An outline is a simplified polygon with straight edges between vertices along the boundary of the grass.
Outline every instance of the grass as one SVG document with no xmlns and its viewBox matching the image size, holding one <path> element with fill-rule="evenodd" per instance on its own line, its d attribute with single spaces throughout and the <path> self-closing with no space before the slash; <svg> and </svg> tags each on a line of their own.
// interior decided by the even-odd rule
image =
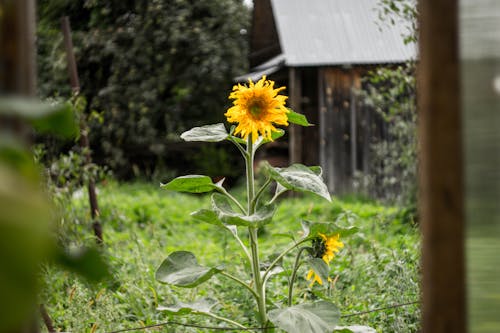
<svg viewBox="0 0 500 333">
<path fill-rule="evenodd" d="M 76 276 L 51 266 L 45 266 L 42 276 L 43 286 L 39 301 L 45 304 L 58 329 L 73 332 L 105 332 L 168 321 L 168 316 L 155 309 L 160 305 L 172 304 L 175 300 L 192 301 L 202 296 L 218 299 L 217 313 L 254 327 L 254 303 L 246 290 L 221 276 L 216 276 L 195 289 L 181 289 L 158 283 L 154 277 L 155 270 L 168 254 L 177 250 L 186 250 L 194 253 L 202 265 L 224 264 L 232 274 L 245 278 L 241 252 L 229 234 L 215 226 L 197 223 L 189 218 L 189 213 L 197 209 L 210 207 L 209 196 L 184 195 L 161 190 L 157 184 L 140 183 L 128 184 L 110 183 L 100 188 L 99 199 L 105 242 L 105 252 L 113 271 L 113 279 L 98 285 L 90 285 Z M 328 298 L 337 304 L 344 316 L 419 300 L 419 249 L 420 239 L 418 227 L 403 219 L 397 208 L 351 198 L 344 200 L 335 199 L 330 203 L 312 196 L 282 200 L 275 218 L 260 234 L 261 250 L 267 257 L 277 252 L 291 241 L 284 234 L 299 236 L 301 219 L 326 222 L 341 217 L 342 223 L 356 225 L 359 229 L 358 233 L 343 240 L 346 246 L 331 263 L 331 275 L 334 281 L 327 290 L 317 286 L 310 287 L 305 278 L 307 267 L 301 267 L 295 291 L 295 301 Z M 341 325 L 358 324 L 374 327 L 379 332 L 415 332 L 419 330 L 420 310 L 417 304 L 341 318 Z M 71 205 L 67 205 L 61 223 L 61 237 L 63 242 L 71 246 L 89 245 L 94 241 L 89 226 L 87 201 L 84 197 L 73 197 Z M 286 276 L 276 276 L 268 285 L 269 299 L 275 303 L 283 303 L 287 296 Z M 213 320 L 194 316 L 173 318 L 172 320 L 214 326 L 224 325 Z M 211 330 L 166 325 L 161 332 L 207 332 Z M 286 269 L 291 268 L 293 258 L 289 257 L 283 262 Z M 242 228 L 239 235 L 246 241 L 246 234 Z"/>
</svg>

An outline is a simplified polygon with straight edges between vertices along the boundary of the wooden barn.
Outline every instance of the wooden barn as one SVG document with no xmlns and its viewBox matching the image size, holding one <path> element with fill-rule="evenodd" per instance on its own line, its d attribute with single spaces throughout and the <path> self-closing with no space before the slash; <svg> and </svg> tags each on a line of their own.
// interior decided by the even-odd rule
<svg viewBox="0 0 500 333">
<path fill-rule="evenodd" d="M 287 87 L 288 103 L 295 111 L 305 114 L 315 126 L 306 128 L 290 126 L 287 146 L 281 148 L 288 154 L 289 162 L 310 165 L 321 165 L 330 191 L 338 194 L 352 191 L 353 176 L 357 171 L 368 172 L 370 143 L 380 130 L 376 125 L 374 112 L 357 100 L 355 92 L 362 88 L 362 77 L 377 66 L 391 66 L 416 58 L 416 46 L 403 43 L 404 25 L 397 22 L 393 25 L 383 23 L 378 19 L 377 0 L 254 0 L 254 6 L 250 39 L 250 59 L 251 72 L 237 78 L 238 81 L 257 80 L 263 75 Z"/>
</svg>

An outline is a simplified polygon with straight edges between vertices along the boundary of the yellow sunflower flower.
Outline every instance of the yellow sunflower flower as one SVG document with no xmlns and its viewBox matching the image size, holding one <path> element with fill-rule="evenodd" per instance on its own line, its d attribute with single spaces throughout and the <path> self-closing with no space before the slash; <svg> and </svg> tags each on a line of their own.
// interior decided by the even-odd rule
<svg viewBox="0 0 500 333">
<path fill-rule="evenodd" d="M 234 99 L 232 107 L 228 109 L 225 115 L 229 123 L 238 123 L 234 133 L 235 135 L 239 135 L 245 140 L 252 134 L 252 142 L 255 142 L 260 134 L 268 140 L 272 140 L 271 136 L 272 132 L 277 130 L 273 125 L 288 125 L 287 109 L 285 103 L 287 97 L 278 93 L 286 88 L 284 87 L 274 89 L 274 81 L 266 80 L 266 76 L 264 76 L 255 84 L 250 78 L 248 86 L 239 84 L 234 86 L 228 99 Z"/>
<path fill-rule="evenodd" d="M 319 233 L 317 238 L 313 240 L 313 245 L 314 256 L 318 258 L 322 258 L 327 265 L 332 261 L 335 256 L 335 252 L 337 254 L 344 245 L 339 239 L 341 234 L 335 234 L 331 236 L 327 236 L 323 234 Z M 311 287 L 317 281 L 321 286 L 323 283 L 322 279 L 311 269 L 308 273 L 306 278 L 309 280 L 313 279 L 310 285 Z"/>
</svg>

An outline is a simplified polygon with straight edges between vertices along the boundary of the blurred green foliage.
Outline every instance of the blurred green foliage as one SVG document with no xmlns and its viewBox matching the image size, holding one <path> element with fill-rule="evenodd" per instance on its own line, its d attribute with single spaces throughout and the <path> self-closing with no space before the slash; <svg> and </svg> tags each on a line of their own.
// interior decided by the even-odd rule
<svg viewBox="0 0 500 333">
<path fill-rule="evenodd" d="M 221 0 L 203 1 L 181 0 L 117 0 L 113 1 L 91 0 L 39 0 L 38 5 L 39 20 L 38 33 L 39 94 L 44 97 L 57 95 L 70 96 L 70 92 L 60 22 L 62 16 L 68 15 L 72 24 L 74 49 L 81 83 L 81 92 L 88 102 L 85 112 L 94 115 L 89 119 L 91 147 L 94 153 L 94 159 L 111 167 L 117 176 L 130 176 L 132 164 L 142 168 L 152 160 L 155 165 L 169 156 L 169 143 L 174 141 L 182 131 L 196 125 L 219 122 L 228 103 L 227 94 L 232 84 L 232 78 L 247 69 L 247 54 L 246 31 L 249 25 L 249 10 L 241 0 Z"/>
<path fill-rule="evenodd" d="M 41 186 L 40 170 L 26 146 L 20 128 L 27 128 L 28 123 L 44 131 L 50 131 L 69 138 L 79 132 L 75 124 L 71 106 L 67 104 L 43 104 L 38 101 L 15 97 L 1 96 L 0 101 L 0 121 L 6 120 L 0 135 L 0 251 L 0 294 L 2 298 L 0 305 L 0 332 L 8 332 L 31 324 L 36 311 L 37 295 L 39 289 L 38 276 L 42 262 L 53 261 L 69 269 L 85 275 L 89 280 L 97 281 L 107 276 L 107 267 L 97 251 L 91 250 L 81 252 L 65 251 L 58 247 L 51 228 L 55 215 L 46 193 Z M 16 126 L 8 126 L 9 122 Z"/>
</svg>

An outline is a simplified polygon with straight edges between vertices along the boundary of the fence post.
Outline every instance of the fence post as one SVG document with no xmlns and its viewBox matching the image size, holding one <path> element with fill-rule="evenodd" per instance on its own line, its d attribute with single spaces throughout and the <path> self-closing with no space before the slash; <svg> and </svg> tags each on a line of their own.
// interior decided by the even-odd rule
<svg viewBox="0 0 500 333">
<path fill-rule="evenodd" d="M 458 39 L 458 0 L 420 0 L 420 54 L 418 78 L 419 134 L 420 154 L 420 187 L 419 206 L 423 236 L 422 249 L 423 277 L 423 332 L 444 333 L 450 332 L 463 333 L 467 331 L 466 322 L 464 252 L 464 232 L 463 169 L 461 135 L 460 89 Z"/>
</svg>

